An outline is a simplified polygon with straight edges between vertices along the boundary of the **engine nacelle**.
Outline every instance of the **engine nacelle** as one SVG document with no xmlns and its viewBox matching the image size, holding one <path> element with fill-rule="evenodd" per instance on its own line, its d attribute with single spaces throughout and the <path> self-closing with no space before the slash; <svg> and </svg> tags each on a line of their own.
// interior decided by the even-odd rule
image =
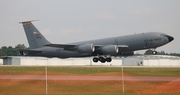
<svg viewBox="0 0 180 95">
<path fill-rule="evenodd" d="M 86 45 L 81 45 L 77 47 L 77 51 L 80 53 L 90 53 L 94 52 L 95 48 L 93 44 L 84 44 Z"/>
<path fill-rule="evenodd" d="M 109 46 L 104 46 L 101 48 L 101 52 L 106 55 L 113 55 L 118 53 L 119 51 L 119 49 L 117 45 L 107 45 Z"/>
</svg>

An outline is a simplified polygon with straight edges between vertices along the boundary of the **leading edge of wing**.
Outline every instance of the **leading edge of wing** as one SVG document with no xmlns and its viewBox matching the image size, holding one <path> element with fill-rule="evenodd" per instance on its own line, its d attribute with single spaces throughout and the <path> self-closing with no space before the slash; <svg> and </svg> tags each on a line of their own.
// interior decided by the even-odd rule
<svg viewBox="0 0 180 95">
<path fill-rule="evenodd" d="M 75 45 L 63 44 L 48 44 L 43 46 L 46 46 L 58 48 L 63 48 L 64 50 L 68 50 L 72 51 L 76 50 L 79 45 Z M 99 49 L 101 46 L 100 45 L 96 45 L 95 48 L 95 49 Z"/>
<path fill-rule="evenodd" d="M 46 46 L 58 48 L 63 48 L 65 50 L 72 50 L 76 48 L 77 46 L 78 45 L 74 45 L 62 44 L 48 44 L 43 46 Z"/>
<path fill-rule="evenodd" d="M 48 44 L 43 46 L 46 46 L 58 48 L 63 48 L 65 50 L 75 50 L 77 47 L 78 46 L 80 45 L 76 45 L 62 44 Z M 117 45 L 119 49 L 120 48 L 128 48 L 130 46 L 126 45 Z M 97 50 L 104 46 L 107 46 L 105 45 L 94 45 L 96 49 Z"/>
</svg>

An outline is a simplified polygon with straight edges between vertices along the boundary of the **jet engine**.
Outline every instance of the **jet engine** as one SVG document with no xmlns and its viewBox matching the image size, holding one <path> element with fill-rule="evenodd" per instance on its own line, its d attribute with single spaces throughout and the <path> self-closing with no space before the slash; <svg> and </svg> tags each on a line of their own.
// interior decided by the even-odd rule
<svg viewBox="0 0 180 95">
<path fill-rule="evenodd" d="M 117 54 L 119 51 L 119 49 L 117 45 L 107 45 L 109 46 L 104 46 L 101 48 L 101 52 L 106 55 L 110 54 L 109 55 Z"/>
<path fill-rule="evenodd" d="M 86 44 L 84 45 L 80 45 L 77 47 L 77 51 L 80 53 L 90 53 L 94 52 L 95 48 L 93 44 Z"/>
</svg>

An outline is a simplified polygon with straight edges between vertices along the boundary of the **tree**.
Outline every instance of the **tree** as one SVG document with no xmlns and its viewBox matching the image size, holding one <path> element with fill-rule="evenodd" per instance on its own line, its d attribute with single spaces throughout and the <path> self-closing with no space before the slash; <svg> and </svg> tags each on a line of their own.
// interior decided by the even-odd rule
<svg viewBox="0 0 180 95">
<path fill-rule="evenodd" d="M 23 44 L 19 44 L 13 48 L 12 46 L 7 46 L 9 47 L 4 46 L 0 48 L 0 56 L 19 56 L 20 54 L 18 50 L 21 49 L 29 49 Z"/>
<path fill-rule="evenodd" d="M 148 50 L 143 54 L 146 55 L 152 55 L 152 53 L 153 55 L 152 50 Z"/>
<path fill-rule="evenodd" d="M 0 52 L 0 56 L 7 56 L 7 51 L 8 51 L 6 46 L 2 46 L 4 47 L 1 47 Z"/>
<path fill-rule="evenodd" d="M 143 54 L 146 55 L 153 55 L 153 52 L 152 54 L 153 50 L 148 50 Z M 167 54 L 163 51 L 159 52 L 157 50 L 157 55 L 165 55 Z"/>
<path fill-rule="evenodd" d="M 168 55 L 176 56 L 180 56 L 180 53 L 171 53 Z"/>
<path fill-rule="evenodd" d="M 15 46 L 15 49 L 27 49 L 27 47 L 23 44 L 17 44 L 19 45 Z"/>
<path fill-rule="evenodd" d="M 17 44 L 19 45 L 15 46 L 14 50 L 16 50 L 14 52 L 16 53 L 12 56 L 20 56 L 20 54 L 18 50 L 23 49 L 29 49 L 23 44 Z"/>
<path fill-rule="evenodd" d="M 157 55 L 165 55 L 167 54 L 163 51 L 157 53 L 160 53 Z"/>
<path fill-rule="evenodd" d="M 12 46 L 9 46 L 7 49 L 6 55 L 8 56 L 12 56 L 16 54 Z"/>
</svg>

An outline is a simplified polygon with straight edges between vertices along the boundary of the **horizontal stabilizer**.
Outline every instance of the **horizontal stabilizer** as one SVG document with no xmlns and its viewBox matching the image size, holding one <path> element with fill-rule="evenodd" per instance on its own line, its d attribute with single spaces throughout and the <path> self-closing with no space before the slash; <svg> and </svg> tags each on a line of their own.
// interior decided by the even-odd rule
<svg viewBox="0 0 180 95">
<path fill-rule="evenodd" d="M 26 56 L 34 54 L 38 54 L 44 52 L 41 50 L 29 49 L 20 49 L 17 51 L 19 51 L 21 55 Z"/>
<path fill-rule="evenodd" d="M 28 21 L 18 22 L 21 24 L 22 23 L 23 24 L 30 23 L 35 21 L 39 21 L 37 20 L 32 20 Z"/>
<path fill-rule="evenodd" d="M 28 52 L 44 52 L 41 50 L 29 49 L 20 49 L 17 51 Z"/>
</svg>

